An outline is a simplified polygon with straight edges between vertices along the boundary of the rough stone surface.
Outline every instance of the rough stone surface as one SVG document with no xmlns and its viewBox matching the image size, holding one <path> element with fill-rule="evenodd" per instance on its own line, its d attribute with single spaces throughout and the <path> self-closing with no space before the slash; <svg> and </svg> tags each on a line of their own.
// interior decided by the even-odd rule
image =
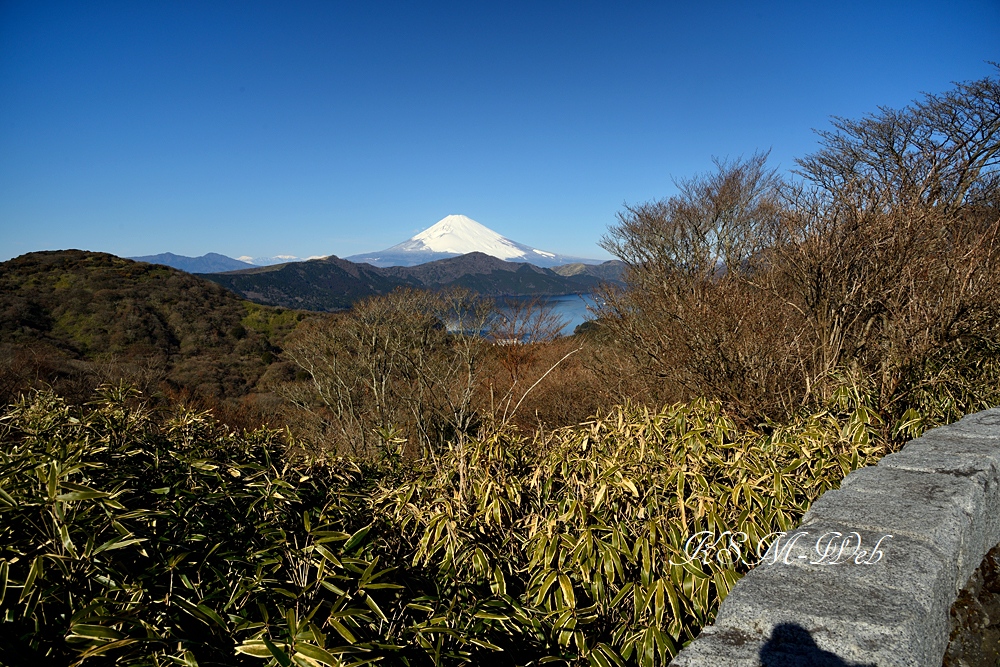
<svg viewBox="0 0 1000 667">
<path fill-rule="evenodd" d="M 987 555 L 964 589 L 960 593 L 951 611 L 951 636 L 942 667 L 995 667 L 1000 664 L 1000 545 L 996 545 Z"/>
<path fill-rule="evenodd" d="M 800 570 L 802 578 L 818 583 L 844 581 L 861 588 L 876 588 L 908 594 L 927 613 L 940 608 L 954 597 L 952 569 L 945 556 L 935 545 L 903 535 L 892 535 L 856 530 L 855 526 L 814 520 L 802 525 L 777 544 L 778 549 L 756 567 L 761 571 L 787 569 Z M 804 538 L 793 539 L 799 533 L 805 533 Z M 861 544 L 858 550 L 858 536 Z"/>
<path fill-rule="evenodd" d="M 985 507 L 1000 508 L 1000 439 L 986 440 L 971 440 L 966 436 L 959 437 L 944 429 L 935 429 L 923 437 L 908 444 L 901 452 L 884 457 L 877 467 L 945 475 L 958 479 L 964 479 L 982 489 Z M 960 580 L 963 584 L 982 558 L 983 549 L 1000 542 L 1000 511 L 970 514 L 977 521 L 970 532 L 981 542 L 973 550 L 978 552 L 978 558 L 972 558 L 973 562 L 965 562 Z"/>
<path fill-rule="evenodd" d="M 692 643 L 671 662 L 671 667 L 702 667 L 710 664 L 719 667 L 759 667 L 761 651 L 766 643 L 758 634 L 745 633 L 737 629 L 709 626 L 704 629 L 696 640 Z"/>
<path fill-rule="evenodd" d="M 670 663 L 679 667 L 902 666 L 940 666 L 953 628 L 952 605 L 991 547 L 1000 543 L 1000 408 L 970 415 L 953 425 L 932 430 L 873 466 L 859 470 L 846 477 L 839 490 L 831 490 L 815 501 L 798 528 L 785 536 L 751 572 L 738 583 L 721 606 L 715 622 Z M 958 612 L 974 628 L 1000 622 L 1000 604 L 987 601 Z M 970 586 L 979 592 L 989 587 L 973 578 Z M 976 642 L 966 634 L 958 641 L 967 647 Z M 951 662 L 952 667 L 965 667 L 976 663 Z"/>
<path fill-rule="evenodd" d="M 814 646 L 849 662 L 869 662 L 875 659 L 877 663 L 909 665 L 922 664 L 928 654 L 936 653 L 939 661 L 946 647 L 949 628 L 947 605 L 935 613 L 928 613 L 912 596 L 904 592 L 846 581 L 833 569 L 816 566 L 816 571 L 810 572 L 803 568 L 771 568 L 757 572 L 756 576 L 744 579 L 745 585 L 735 587 L 716 618 L 715 626 L 735 628 L 762 638 L 770 637 L 775 627 L 794 624 Z"/>
<path fill-rule="evenodd" d="M 931 548 L 940 552 L 954 566 L 952 596 L 956 594 L 981 561 L 984 554 L 993 543 L 989 543 L 984 489 L 971 479 L 942 474 L 881 469 L 858 470 L 858 484 L 848 475 L 840 489 L 827 492 L 814 503 L 803 519 L 804 526 L 820 520 L 853 525 L 855 529 L 907 537 L 924 542 Z M 884 492 L 873 491 L 880 482 L 886 485 Z"/>
<path fill-rule="evenodd" d="M 733 629 L 714 626 L 705 628 L 698 639 L 676 657 L 670 667 L 704 667 L 708 665 L 715 667 L 876 667 L 876 663 L 870 661 L 854 662 L 847 660 L 816 645 L 808 631 L 795 623 L 776 626 L 766 640 L 757 635 L 749 635 Z"/>
<path fill-rule="evenodd" d="M 937 431 L 945 431 L 952 434 L 968 435 L 977 439 L 993 440 L 1000 446 L 1000 408 L 993 408 L 968 415 L 951 425 L 930 431 L 930 433 Z"/>
</svg>

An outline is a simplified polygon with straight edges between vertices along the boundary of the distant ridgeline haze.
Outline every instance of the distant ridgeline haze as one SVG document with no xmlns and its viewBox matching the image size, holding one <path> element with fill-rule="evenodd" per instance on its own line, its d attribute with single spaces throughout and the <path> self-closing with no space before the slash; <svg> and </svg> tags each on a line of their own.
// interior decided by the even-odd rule
<svg viewBox="0 0 1000 667">
<path fill-rule="evenodd" d="M 306 260 L 290 255 L 282 255 L 271 257 L 253 257 L 245 256 L 236 259 L 216 253 L 210 253 L 197 257 L 182 256 L 167 252 L 155 255 L 127 257 L 131 260 L 164 265 L 191 273 L 213 273 L 245 269 L 260 266 L 268 266 Z M 308 259 L 318 259 L 318 257 L 312 257 Z"/>
<path fill-rule="evenodd" d="M 596 265 L 578 263 L 547 269 L 524 262 L 507 262 L 477 251 L 460 256 L 412 266 L 378 267 L 335 257 L 203 276 L 256 303 L 298 309 L 329 311 L 348 308 L 362 298 L 391 292 L 398 287 L 433 289 L 463 287 L 485 296 L 551 296 L 592 292 L 599 284 L 620 279 L 625 265 L 615 260 Z"/>
<path fill-rule="evenodd" d="M 253 264 L 216 253 L 208 253 L 199 257 L 188 257 L 167 252 L 155 255 L 131 257 L 126 259 L 153 264 L 158 264 L 167 266 L 191 273 L 211 273 L 253 268 Z"/>
<path fill-rule="evenodd" d="M 370 264 L 377 267 L 412 266 L 478 252 L 504 261 L 533 264 L 540 267 L 553 268 L 571 264 L 595 265 L 602 264 L 603 260 L 574 257 L 537 249 L 510 239 L 464 215 L 449 215 L 411 238 L 384 250 L 345 257 L 350 262 Z M 287 255 L 278 255 L 271 257 L 258 257 L 242 256 L 236 259 L 215 253 L 209 253 L 200 257 L 186 257 L 167 252 L 156 255 L 132 257 L 128 259 L 166 265 L 193 273 L 215 273 L 318 259 L 325 259 L 333 255 L 316 255 L 304 258 Z"/>
<path fill-rule="evenodd" d="M 167 253 L 130 259 L 165 265 L 199 274 L 249 300 L 260 304 L 317 311 L 345 310 L 364 297 L 387 294 L 400 286 L 434 290 L 455 287 L 465 288 L 484 296 L 556 296 L 591 293 L 603 282 L 619 282 L 625 268 L 619 260 L 605 261 L 572 257 L 536 249 L 511 240 L 463 215 L 449 215 L 408 240 L 382 251 L 344 258 L 332 256 L 302 260 L 291 256 L 257 259 L 246 257 L 253 264 L 212 253 L 194 259 Z M 275 262 L 282 257 L 289 261 Z"/>
</svg>

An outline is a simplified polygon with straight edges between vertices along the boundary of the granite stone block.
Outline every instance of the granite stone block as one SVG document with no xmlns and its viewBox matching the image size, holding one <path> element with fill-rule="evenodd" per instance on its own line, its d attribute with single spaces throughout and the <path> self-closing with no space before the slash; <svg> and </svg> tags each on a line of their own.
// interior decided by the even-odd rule
<svg viewBox="0 0 1000 667">
<path fill-rule="evenodd" d="M 839 582 L 850 582 L 856 586 L 880 588 L 909 594 L 928 613 L 936 609 L 953 597 L 954 567 L 941 551 L 923 541 L 905 535 L 860 531 L 856 527 L 814 519 L 772 543 L 771 548 L 753 572 L 786 568 L 799 569 L 807 580 L 826 584 L 835 589 Z"/>
<path fill-rule="evenodd" d="M 946 647 L 949 628 L 947 607 L 929 613 L 910 592 L 869 586 L 857 581 L 845 581 L 830 570 L 814 573 L 798 568 L 757 568 L 737 584 L 723 603 L 715 620 L 715 627 L 738 629 L 748 634 L 769 637 L 777 627 L 794 625 L 800 628 L 817 648 L 848 662 L 867 662 L 882 665 L 927 665 L 928 656 L 937 655 L 939 661 Z"/>
<path fill-rule="evenodd" d="M 840 489 L 829 491 L 814 502 L 798 527 L 780 540 L 758 565 L 734 587 L 721 606 L 715 621 L 670 664 L 684 667 L 901 666 L 940 667 L 948 640 L 950 610 L 958 592 L 989 550 L 1000 542 L 1000 408 L 969 415 L 953 425 L 931 430 L 873 466 L 856 471 L 844 479 Z"/>
</svg>

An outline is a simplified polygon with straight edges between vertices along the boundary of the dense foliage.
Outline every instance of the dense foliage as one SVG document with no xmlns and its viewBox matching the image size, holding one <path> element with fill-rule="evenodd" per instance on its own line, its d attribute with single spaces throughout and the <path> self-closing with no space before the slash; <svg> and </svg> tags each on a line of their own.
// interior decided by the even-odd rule
<svg viewBox="0 0 1000 667">
<path fill-rule="evenodd" d="M 406 462 L 392 457 L 364 468 L 347 459 L 304 459 L 273 430 L 235 434 L 201 413 L 152 411 L 129 389 L 106 389 L 93 404 L 75 409 L 49 392 L 39 392 L 10 407 L 0 423 L 0 658 L 6 664 L 259 664 L 360 664 L 380 658 L 387 665 L 530 664 L 548 658 L 568 664 L 661 664 L 698 631 L 747 566 L 724 558 L 679 565 L 688 536 L 700 530 L 742 530 L 755 539 L 792 525 L 817 495 L 881 453 L 871 410 L 844 391 L 830 410 L 759 431 L 741 429 L 714 403 L 679 404 L 657 413 L 628 407 L 533 440 L 501 428 L 431 461 Z"/>
<path fill-rule="evenodd" d="M 335 531 L 365 526 L 365 509 L 352 494 L 359 472 L 347 463 L 312 471 L 306 467 L 294 470 L 275 447 L 275 432 L 262 431 L 236 436 L 204 417 L 187 412 L 155 416 L 127 390 L 110 390 L 84 411 L 72 409 L 48 392 L 14 406 L 3 420 L 4 433 L 0 461 L 0 582 L 6 585 L 0 629 L 0 650 L 5 664 L 64 664 L 97 656 L 148 665 L 169 656 L 211 664 L 235 664 L 234 638 L 251 638 L 274 617 L 282 627 L 294 628 L 311 610 L 316 580 L 302 580 L 321 553 L 331 557 L 322 580 L 349 595 L 373 580 L 365 562 L 349 558 L 361 550 L 362 532 L 356 540 Z M 335 557 L 324 544 L 338 545 Z"/>
</svg>

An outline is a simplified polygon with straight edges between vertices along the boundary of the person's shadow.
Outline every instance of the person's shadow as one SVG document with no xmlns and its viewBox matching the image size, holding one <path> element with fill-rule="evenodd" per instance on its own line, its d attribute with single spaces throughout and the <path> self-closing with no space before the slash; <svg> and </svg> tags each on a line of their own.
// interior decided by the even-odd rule
<svg viewBox="0 0 1000 667">
<path fill-rule="evenodd" d="M 760 659 L 763 667 L 876 667 L 874 663 L 865 664 L 848 662 L 834 654 L 818 648 L 807 630 L 794 623 L 786 623 L 775 626 L 770 638 L 760 651 Z"/>
</svg>

